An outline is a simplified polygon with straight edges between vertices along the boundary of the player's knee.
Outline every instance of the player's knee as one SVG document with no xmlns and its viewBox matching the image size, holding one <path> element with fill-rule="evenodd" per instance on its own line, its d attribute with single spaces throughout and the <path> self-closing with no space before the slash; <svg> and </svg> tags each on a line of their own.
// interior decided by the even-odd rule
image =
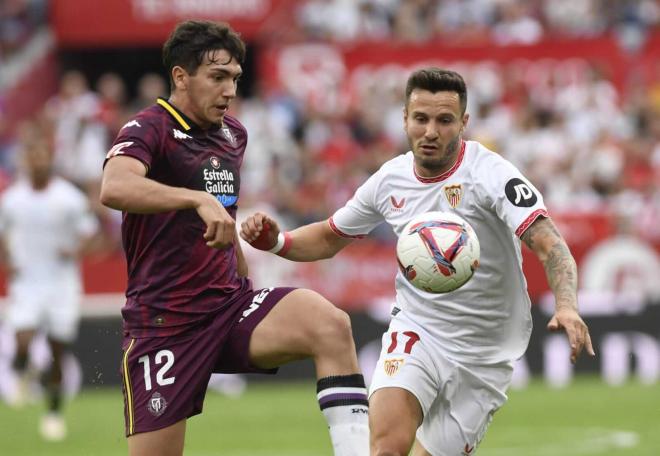
<svg viewBox="0 0 660 456">
<path fill-rule="evenodd" d="M 372 448 L 370 452 L 372 456 L 407 456 L 410 452 L 407 450 L 403 450 L 395 448 L 397 447 L 385 445 L 380 446 L 376 446 Z"/>
<path fill-rule="evenodd" d="M 380 440 L 372 441 L 371 450 L 370 452 L 372 456 L 407 456 L 409 453 L 409 446 L 404 445 L 403 442 L 397 441 L 393 439 L 382 439 Z"/>
<path fill-rule="evenodd" d="M 347 343 L 352 339 L 352 331 L 350 318 L 347 313 L 340 309 L 334 307 L 328 311 L 329 314 L 326 322 L 324 322 L 326 326 L 323 330 L 329 333 L 327 335 L 329 339 L 333 339 L 336 341 Z"/>
<path fill-rule="evenodd" d="M 396 432 L 392 428 L 387 431 L 380 432 L 372 426 L 371 431 L 371 439 L 370 443 L 372 456 L 407 456 L 413 443 L 409 437 L 400 432 Z"/>
<path fill-rule="evenodd" d="M 343 350 L 352 345 L 352 331 L 350 319 L 347 313 L 326 301 L 320 305 L 320 308 L 312 330 L 310 335 L 318 350 L 324 351 L 329 347 L 336 349 Z"/>
</svg>

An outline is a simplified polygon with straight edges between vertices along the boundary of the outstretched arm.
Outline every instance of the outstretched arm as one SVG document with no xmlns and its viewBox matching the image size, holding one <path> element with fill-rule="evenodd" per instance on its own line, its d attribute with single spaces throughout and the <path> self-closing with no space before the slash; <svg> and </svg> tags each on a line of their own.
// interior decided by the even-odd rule
<svg viewBox="0 0 660 456">
<path fill-rule="evenodd" d="M 549 285 L 555 297 L 556 306 L 554 315 L 548 324 L 548 329 L 552 331 L 565 330 L 571 347 L 571 360 L 573 364 L 584 348 L 591 356 L 595 355 L 587 326 L 578 314 L 577 295 L 577 267 L 566 243 L 550 218 L 540 217 L 522 234 L 521 238 L 530 249 L 537 255 L 544 267 Z"/>
<path fill-rule="evenodd" d="M 331 258 L 342 249 L 351 243 L 352 239 L 339 236 L 331 229 L 327 220 L 306 225 L 286 233 L 281 233 L 277 221 L 262 213 L 256 213 L 242 222 L 240 234 L 242 238 L 256 248 L 263 250 L 278 250 L 272 252 L 293 261 L 305 262 Z M 285 237 L 284 245 L 278 246 L 278 237 L 281 241 Z"/>
</svg>

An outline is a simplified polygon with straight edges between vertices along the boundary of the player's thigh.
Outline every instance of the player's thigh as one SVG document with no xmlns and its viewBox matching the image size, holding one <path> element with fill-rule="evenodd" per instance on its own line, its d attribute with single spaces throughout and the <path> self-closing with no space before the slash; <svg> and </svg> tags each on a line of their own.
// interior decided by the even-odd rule
<svg viewBox="0 0 660 456">
<path fill-rule="evenodd" d="M 417 434 L 417 439 L 425 449 L 435 456 L 460 456 L 466 454 L 476 454 L 476 449 L 483 438 L 492 420 L 493 415 L 506 401 L 505 391 L 511 376 L 511 367 L 507 365 L 469 368 L 455 363 L 451 371 L 452 384 L 448 385 L 443 396 L 439 396 L 433 404 Z"/>
<path fill-rule="evenodd" d="M 263 368 L 272 368 L 293 360 L 313 356 L 321 350 L 341 352 L 354 352 L 349 316 L 319 294 L 308 289 L 295 289 L 283 297 L 279 301 L 259 323 L 254 330 L 250 339 L 249 350 L 250 360 L 256 365 Z"/>
<path fill-rule="evenodd" d="M 129 456 L 181 456 L 183 453 L 186 425 L 186 420 L 182 420 L 174 424 L 165 428 L 154 431 L 141 433 L 133 435 L 128 438 L 128 444 Z"/>
<path fill-rule="evenodd" d="M 369 400 L 369 422 L 372 452 L 376 454 L 380 451 L 390 452 L 395 451 L 401 454 L 407 454 L 413 443 L 417 429 L 422 422 L 423 416 L 420 404 L 416 396 L 406 389 L 395 387 L 386 387 L 378 390 L 372 394 Z"/>
</svg>

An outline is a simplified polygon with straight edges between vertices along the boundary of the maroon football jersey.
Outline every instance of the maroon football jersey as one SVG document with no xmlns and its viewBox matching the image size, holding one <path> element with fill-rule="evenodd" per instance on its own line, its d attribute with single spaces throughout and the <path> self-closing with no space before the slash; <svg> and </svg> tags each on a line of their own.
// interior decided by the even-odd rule
<svg viewBox="0 0 660 456">
<path fill-rule="evenodd" d="M 209 314 L 222 309 L 234 296 L 250 289 L 252 285 L 248 279 L 238 277 L 235 249 L 218 250 L 208 247 L 202 236 L 207 227 L 194 209 L 152 214 L 123 213 L 122 239 L 127 261 L 128 273 L 127 299 L 122 311 L 125 329 L 134 337 L 169 336 L 186 330 Z M 247 142 L 247 130 L 234 118 L 225 115 L 223 126 L 205 130 L 196 125 L 166 100 L 160 98 L 156 104 L 140 112 L 121 129 L 105 161 L 117 155 L 130 156 L 143 162 L 147 168 L 147 177 L 166 185 L 205 191 L 214 195 L 231 216 L 235 218 L 240 188 L 239 172 Z"/>
</svg>

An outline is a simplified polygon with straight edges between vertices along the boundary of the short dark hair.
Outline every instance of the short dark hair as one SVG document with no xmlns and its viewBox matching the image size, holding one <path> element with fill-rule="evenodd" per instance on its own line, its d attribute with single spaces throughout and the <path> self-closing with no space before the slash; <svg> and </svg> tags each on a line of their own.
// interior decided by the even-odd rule
<svg viewBox="0 0 660 456">
<path fill-rule="evenodd" d="M 174 85 L 171 74 L 174 67 L 179 65 L 189 73 L 194 75 L 208 53 L 215 50 L 224 49 L 242 65 L 245 58 L 245 44 L 240 37 L 228 24 L 221 22 L 190 20 L 178 24 L 173 31 L 163 46 L 162 58 L 163 63 L 169 74 L 171 89 Z"/>
<path fill-rule="evenodd" d="M 406 106 L 408 103 L 412 92 L 416 89 L 426 90 L 435 93 L 441 91 L 449 91 L 456 92 L 459 96 L 460 105 L 463 113 L 465 113 L 467 105 L 467 90 L 465 82 L 461 75 L 451 70 L 446 70 L 435 67 L 428 67 L 416 71 L 411 74 L 407 81 L 405 94 L 406 98 Z"/>
</svg>

